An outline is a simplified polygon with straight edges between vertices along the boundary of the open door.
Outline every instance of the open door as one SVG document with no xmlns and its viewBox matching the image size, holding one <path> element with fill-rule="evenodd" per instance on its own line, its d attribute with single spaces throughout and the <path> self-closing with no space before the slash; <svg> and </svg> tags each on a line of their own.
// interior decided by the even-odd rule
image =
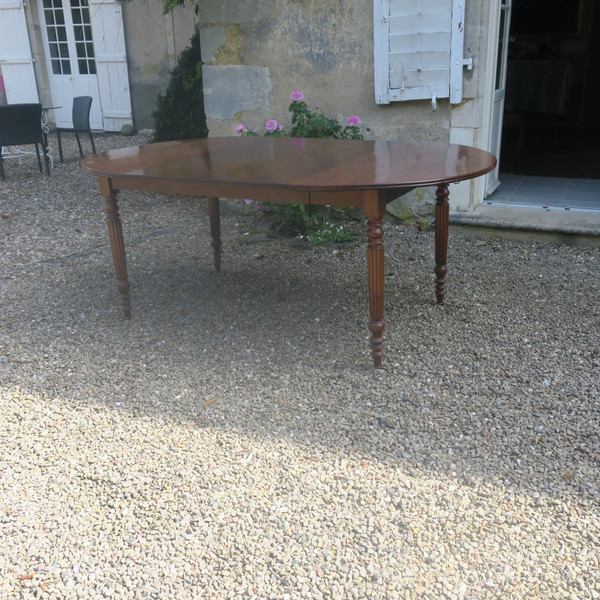
<svg viewBox="0 0 600 600">
<path fill-rule="evenodd" d="M 72 99 L 77 96 L 91 96 L 93 100 L 90 117 L 91 128 L 109 131 L 119 131 L 123 125 L 132 123 L 132 115 L 123 24 L 122 6 L 117 2 L 112 0 L 37 0 L 46 57 L 46 62 L 53 105 L 59 107 L 54 112 L 57 126 L 72 127 Z"/>
<path fill-rule="evenodd" d="M 38 5 L 46 55 L 46 62 L 53 106 L 59 107 L 54 110 L 56 125 L 60 127 L 72 127 L 72 110 L 73 98 L 77 96 L 91 96 L 93 100 L 89 123 L 93 129 L 102 129 L 103 125 L 96 69 L 96 60 L 90 22 L 90 15 L 86 0 L 39 0 Z"/>
<path fill-rule="evenodd" d="M 500 4 L 499 29 L 494 89 L 490 143 L 489 151 L 497 157 L 498 163 L 495 169 L 486 176 L 486 197 L 493 193 L 500 186 L 499 175 L 500 155 L 503 117 L 506 91 L 506 83 L 511 7 L 512 0 L 502 0 Z"/>
</svg>

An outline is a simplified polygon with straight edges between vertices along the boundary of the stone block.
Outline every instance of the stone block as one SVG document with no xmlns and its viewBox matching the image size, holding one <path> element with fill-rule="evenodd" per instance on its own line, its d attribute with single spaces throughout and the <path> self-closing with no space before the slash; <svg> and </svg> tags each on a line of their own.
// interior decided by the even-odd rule
<svg viewBox="0 0 600 600">
<path fill-rule="evenodd" d="M 234 2 L 224 2 L 221 0 L 211 0 L 211 1 L 199 3 L 199 21 L 204 24 L 218 24 L 247 23 L 261 20 L 274 10 L 275 0 L 237 0 Z"/>
<path fill-rule="evenodd" d="M 256 67 L 240 65 L 229 65 L 217 66 L 205 65 L 203 68 L 205 108 L 207 118 L 218 120 L 233 119 L 237 113 L 247 110 L 260 109 L 268 113 L 272 102 L 271 95 L 272 86 L 268 69 L 261 67 Z"/>
<path fill-rule="evenodd" d="M 217 50 L 225 44 L 226 40 L 225 27 L 214 26 L 212 27 L 202 27 L 200 39 L 201 41 L 201 55 L 204 63 L 215 61 Z"/>
<path fill-rule="evenodd" d="M 433 187 L 415 189 L 387 205 L 387 211 L 402 223 L 423 223 L 432 224 L 434 220 L 435 204 L 435 188 Z"/>
</svg>

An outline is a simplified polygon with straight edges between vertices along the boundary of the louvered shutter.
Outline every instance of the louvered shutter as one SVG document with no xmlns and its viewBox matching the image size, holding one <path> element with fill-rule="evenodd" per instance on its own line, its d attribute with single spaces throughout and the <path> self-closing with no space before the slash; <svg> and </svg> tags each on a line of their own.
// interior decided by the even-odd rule
<svg viewBox="0 0 600 600">
<path fill-rule="evenodd" d="M 130 95 L 122 10 L 120 3 L 112 0 L 90 0 L 90 14 L 95 54 L 98 82 L 104 127 L 105 131 L 119 131 L 123 125 L 132 123 L 132 112 Z"/>
<path fill-rule="evenodd" d="M 21 0 L 0 0 L 0 61 L 6 92 L 7 102 L 12 103 L 35 103 L 39 102 L 36 82 L 23 3 Z"/>
<path fill-rule="evenodd" d="M 440 98 L 450 98 L 450 103 L 460 103 L 462 99 L 463 55 L 464 23 L 464 0 L 374 0 L 374 45 L 376 102 L 381 105 L 394 101 Z"/>
</svg>

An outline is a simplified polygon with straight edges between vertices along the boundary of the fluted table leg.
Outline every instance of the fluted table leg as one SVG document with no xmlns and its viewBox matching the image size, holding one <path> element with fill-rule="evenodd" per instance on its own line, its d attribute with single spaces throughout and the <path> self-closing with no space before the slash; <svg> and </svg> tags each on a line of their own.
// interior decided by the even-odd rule
<svg viewBox="0 0 600 600">
<path fill-rule="evenodd" d="M 383 322 L 384 308 L 384 258 L 383 235 L 383 217 L 385 210 L 385 203 L 379 196 L 379 192 L 371 192 L 365 200 L 364 205 L 364 213 L 367 220 L 367 235 L 368 239 L 367 254 L 368 285 L 370 316 L 369 328 L 371 333 L 371 353 L 373 358 L 374 368 L 382 367 L 384 320 Z"/>
<path fill-rule="evenodd" d="M 448 234 L 449 224 L 448 184 L 442 184 L 437 187 L 436 194 L 435 221 L 435 253 L 436 265 L 434 270 L 436 275 L 435 282 L 437 303 L 441 304 L 444 302 L 447 267 Z"/>
<path fill-rule="evenodd" d="M 131 309 L 124 243 L 122 229 L 117 200 L 117 191 L 113 190 L 109 180 L 101 180 L 100 185 L 101 191 L 105 199 L 106 206 L 105 211 L 112 256 L 115 273 L 117 281 L 117 286 L 120 296 L 120 302 L 125 318 L 131 318 Z"/>
<path fill-rule="evenodd" d="M 211 235 L 215 269 L 218 273 L 221 269 L 221 247 L 222 245 L 220 231 L 220 209 L 219 198 L 215 197 L 209 197 L 208 200 L 210 231 Z"/>
</svg>

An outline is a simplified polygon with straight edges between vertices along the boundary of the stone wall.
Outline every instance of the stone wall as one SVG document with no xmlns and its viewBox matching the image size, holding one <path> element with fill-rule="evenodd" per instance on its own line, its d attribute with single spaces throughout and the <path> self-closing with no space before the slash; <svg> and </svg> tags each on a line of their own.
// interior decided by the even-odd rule
<svg viewBox="0 0 600 600">
<path fill-rule="evenodd" d="M 375 105 L 373 82 L 373 0 L 242 0 L 235 2 L 208 1 L 202 4 L 200 15 L 203 59 L 206 64 L 204 72 L 206 109 L 211 135 L 229 135 L 240 121 L 253 128 L 262 128 L 266 120 L 274 118 L 285 123 L 288 116 L 289 94 L 294 90 L 303 90 L 308 106 L 319 104 L 321 110 L 327 114 L 344 118 L 351 115 L 359 115 L 365 125 L 367 136 L 380 139 L 449 140 L 449 107 L 447 101 L 440 101 L 435 117 L 429 102 L 413 102 L 383 106 Z"/>
</svg>

